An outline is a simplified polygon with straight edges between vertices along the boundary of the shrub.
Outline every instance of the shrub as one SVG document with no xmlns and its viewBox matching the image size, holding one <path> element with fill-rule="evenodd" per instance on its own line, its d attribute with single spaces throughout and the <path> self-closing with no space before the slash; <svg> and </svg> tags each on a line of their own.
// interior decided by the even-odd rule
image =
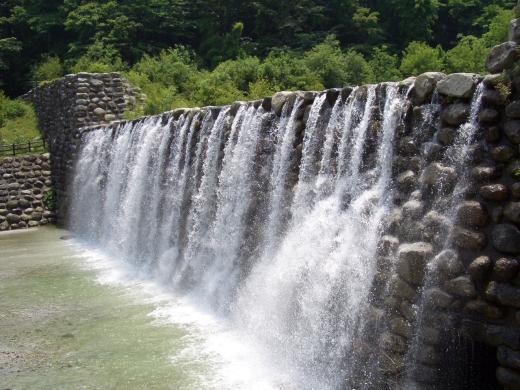
<svg viewBox="0 0 520 390">
<path fill-rule="evenodd" d="M 429 71 L 444 71 L 444 51 L 439 47 L 433 48 L 423 42 L 417 42 L 415 41 L 410 43 L 404 51 L 400 66 L 400 70 L 404 77 L 416 75 Z"/>
<path fill-rule="evenodd" d="M 65 70 L 63 65 L 59 57 L 50 55 L 46 57 L 34 68 L 33 73 L 33 79 L 35 83 L 39 83 L 53 80 L 61 77 L 65 74 Z"/>
</svg>

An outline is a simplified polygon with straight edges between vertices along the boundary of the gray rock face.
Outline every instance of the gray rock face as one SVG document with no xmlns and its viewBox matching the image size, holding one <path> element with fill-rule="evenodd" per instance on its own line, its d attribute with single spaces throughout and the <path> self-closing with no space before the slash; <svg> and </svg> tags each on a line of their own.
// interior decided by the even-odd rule
<svg viewBox="0 0 520 390">
<path fill-rule="evenodd" d="M 436 72 L 428 72 L 418 76 L 415 80 L 414 84 L 414 88 L 417 99 L 421 103 L 425 102 L 431 95 L 435 88 L 438 82 L 446 77 L 445 73 Z"/>
<path fill-rule="evenodd" d="M 513 119 L 520 119 L 520 100 L 519 100 L 511 102 L 509 105 L 506 106 L 506 116 Z"/>
<path fill-rule="evenodd" d="M 429 258 L 431 258 L 433 250 L 431 244 L 423 242 L 418 242 L 410 244 L 403 244 L 399 246 L 398 253 L 399 263 L 397 268 L 400 276 L 409 283 L 413 285 L 418 285 L 422 282 L 424 275 L 426 264 Z"/>
<path fill-rule="evenodd" d="M 468 104 L 460 103 L 456 103 L 450 105 L 442 111 L 441 118 L 445 123 L 449 125 L 456 126 L 462 124 L 466 122 L 469 115 L 470 108 Z"/>
<path fill-rule="evenodd" d="M 520 202 L 510 202 L 505 206 L 504 211 L 504 216 L 510 221 L 515 223 L 520 224 Z"/>
<path fill-rule="evenodd" d="M 284 91 L 276 93 L 272 98 L 271 103 L 272 108 L 276 115 L 280 115 L 282 111 L 283 106 L 289 98 L 290 96 L 295 94 L 293 92 L 285 91 Z"/>
<path fill-rule="evenodd" d="M 438 82 L 437 87 L 439 93 L 450 97 L 461 98 L 467 98 L 471 97 L 476 85 L 478 79 L 478 75 L 470 73 L 456 73 L 449 75 L 444 79 Z"/>
<path fill-rule="evenodd" d="M 451 186 L 453 185 L 457 177 L 457 175 L 454 168 L 436 162 L 431 164 L 425 169 L 421 178 L 424 184 L 432 186 L 438 186 L 442 185 Z"/>
<path fill-rule="evenodd" d="M 487 200 L 495 201 L 500 202 L 508 199 L 509 192 L 506 186 L 502 184 L 490 184 L 481 187 L 479 192 L 482 197 Z"/>
<path fill-rule="evenodd" d="M 491 300 L 505 306 L 509 306 L 517 308 L 520 308 L 520 289 L 519 289 L 508 284 L 493 282 L 491 282 L 486 289 L 486 297 Z"/>
<path fill-rule="evenodd" d="M 450 293 L 457 296 L 465 298 L 473 298 L 477 295 L 475 287 L 469 277 L 465 276 L 461 276 L 450 280 L 445 283 L 444 288 Z"/>
<path fill-rule="evenodd" d="M 511 67 L 514 63 L 518 56 L 516 48 L 517 46 L 515 42 L 509 41 L 496 46 L 492 49 L 486 61 L 486 66 L 487 70 L 491 73 L 497 73 L 501 72 L 506 69 Z"/>
<path fill-rule="evenodd" d="M 475 231 L 467 229 L 460 227 L 455 227 L 453 235 L 453 239 L 456 245 L 462 248 L 476 251 L 481 250 L 485 247 L 487 242 L 485 234 Z"/>
<path fill-rule="evenodd" d="M 502 252 L 512 254 L 516 254 L 520 253 L 520 230 L 515 226 L 511 224 L 497 224 L 493 229 L 491 235 L 491 240 L 494 247 L 498 250 Z"/>
<path fill-rule="evenodd" d="M 457 216 L 460 223 L 466 226 L 486 226 L 488 218 L 487 213 L 483 206 L 480 202 L 474 201 L 465 201 L 459 206 Z"/>
<path fill-rule="evenodd" d="M 516 144 L 520 144 L 520 120 L 513 120 L 505 123 L 504 128 L 506 135 L 509 139 L 512 142 Z"/>
</svg>

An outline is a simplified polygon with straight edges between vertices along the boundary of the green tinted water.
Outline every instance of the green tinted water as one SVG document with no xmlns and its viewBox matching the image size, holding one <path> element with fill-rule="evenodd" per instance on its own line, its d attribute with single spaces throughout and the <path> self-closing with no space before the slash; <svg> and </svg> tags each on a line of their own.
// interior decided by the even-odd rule
<svg viewBox="0 0 520 390">
<path fill-rule="evenodd" d="M 80 266 L 78 250 L 58 238 L 67 233 L 50 227 L 31 231 L 0 234 L 0 389 L 135 389 L 196 389 L 204 387 L 198 380 L 207 376 L 209 368 L 203 360 L 187 361 L 177 360 L 173 363 L 172 357 L 194 342 L 188 335 L 189 330 L 170 324 L 158 324 L 148 315 L 155 307 L 138 300 L 124 287 L 101 285 L 95 281 L 95 272 Z"/>
</svg>

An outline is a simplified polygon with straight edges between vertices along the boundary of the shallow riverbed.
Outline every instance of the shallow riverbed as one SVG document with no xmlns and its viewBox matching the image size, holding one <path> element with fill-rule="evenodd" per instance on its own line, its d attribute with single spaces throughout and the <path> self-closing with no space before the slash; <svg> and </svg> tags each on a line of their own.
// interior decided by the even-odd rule
<svg viewBox="0 0 520 390">
<path fill-rule="evenodd" d="M 49 226 L 49 228 L 0 234 L 0 389 L 23 389 L 87 388 L 91 389 L 122 388 L 195 389 L 212 387 L 214 363 L 202 344 L 202 337 L 188 325 L 173 324 L 150 314 L 157 313 L 157 297 L 153 298 L 133 283 L 103 283 L 99 280 L 109 275 L 73 242 L 59 239 L 68 233 Z"/>
</svg>

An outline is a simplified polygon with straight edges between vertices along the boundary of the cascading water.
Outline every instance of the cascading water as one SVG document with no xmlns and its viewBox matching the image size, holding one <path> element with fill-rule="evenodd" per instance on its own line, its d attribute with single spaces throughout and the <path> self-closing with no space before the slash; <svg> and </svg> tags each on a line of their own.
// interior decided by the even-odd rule
<svg viewBox="0 0 520 390">
<path fill-rule="evenodd" d="M 358 360 L 359 344 L 366 329 L 367 309 L 373 299 L 372 288 L 377 270 L 376 253 L 393 205 L 394 183 L 392 179 L 396 138 L 399 128 L 410 122 L 407 88 L 396 84 L 382 84 L 355 88 L 347 98 L 341 94 L 332 102 L 327 93 L 316 94 L 310 107 L 306 96 L 295 95 L 286 102 L 279 117 L 254 103 L 199 110 L 188 110 L 180 115 L 167 114 L 85 133 L 75 172 L 70 222 L 73 230 L 110 253 L 125 258 L 143 272 L 174 288 L 177 293 L 194 297 L 228 320 L 235 328 L 251 337 L 295 389 L 331 389 L 354 388 L 360 382 L 355 377 L 362 368 Z M 361 388 L 374 388 L 369 378 Z M 272 145 L 266 153 L 264 144 Z"/>
</svg>

